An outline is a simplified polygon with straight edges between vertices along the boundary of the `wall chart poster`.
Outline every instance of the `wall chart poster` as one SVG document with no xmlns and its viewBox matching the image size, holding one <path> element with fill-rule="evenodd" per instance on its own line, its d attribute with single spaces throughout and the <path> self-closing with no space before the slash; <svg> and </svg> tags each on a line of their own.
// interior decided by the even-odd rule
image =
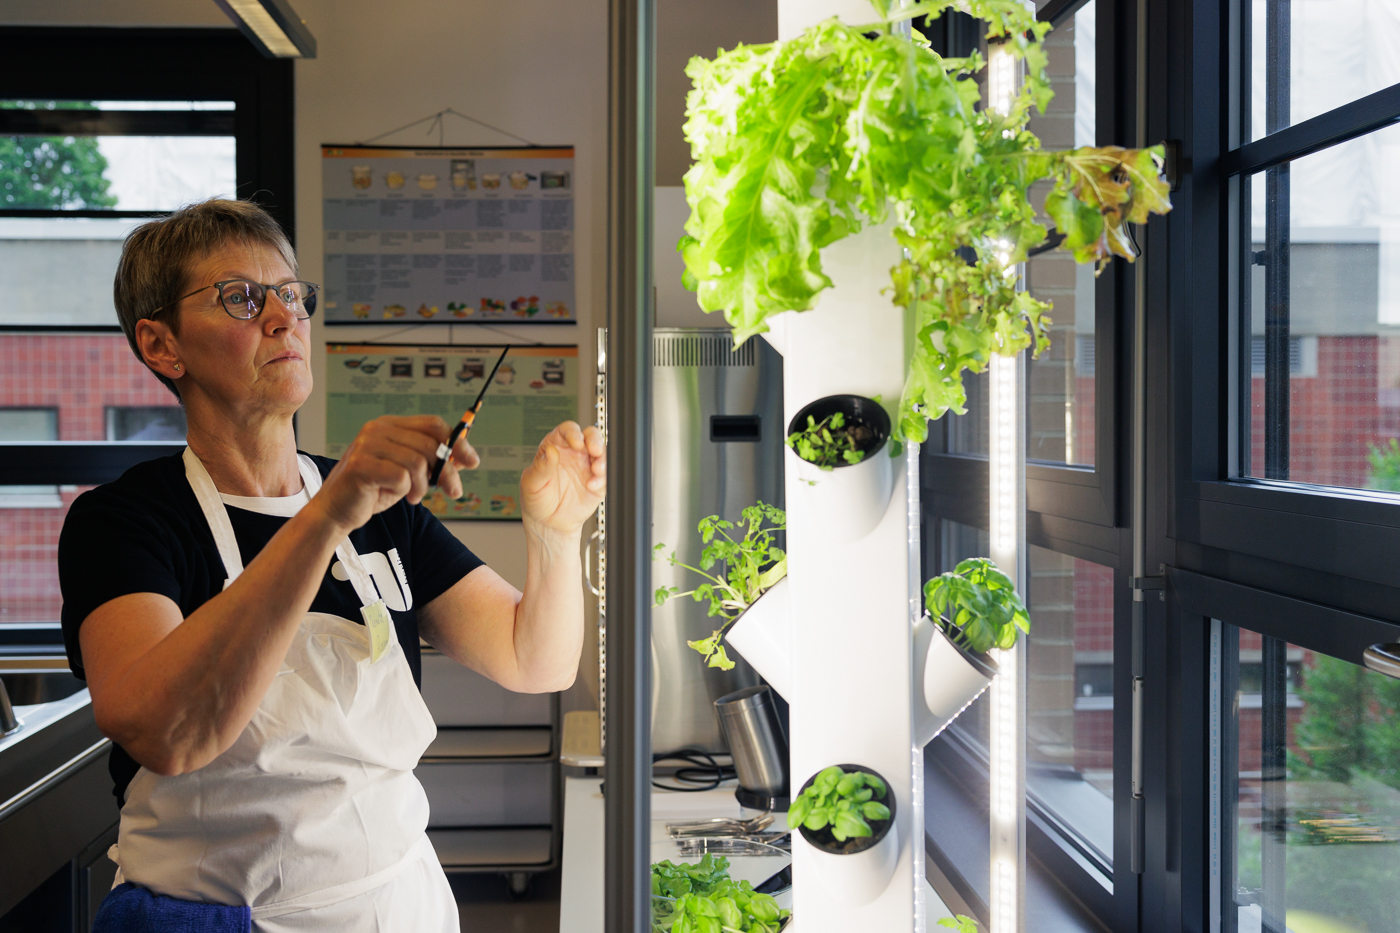
<svg viewBox="0 0 1400 933">
<path fill-rule="evenodd" d="M 475 471 L 462 471 L 464 498 L 453 501 L 435 488 L 423 502 L 440 519 L 520 519 L 519 482 L 521 472 L 531 462 L 540 441 L 560 422 L 578 418 L 577 346 L 512 346 L 487 393 L 468 437 L 483 461 Z M 340 458 L 363 425 L 381 415 L 437 414 L 451 426 L 474 402 L 504 346 L 413 346 L 378 344 L 327 344 L 327 456 Z"/>
<path fill-rule="evenodd" d="M 575 321 L 573 177 L 573 148 L 485 148 L 473 149 L 323 146 L 324 312 L 327 323 L 511 321 L 560 323 Z"/>
</svg>

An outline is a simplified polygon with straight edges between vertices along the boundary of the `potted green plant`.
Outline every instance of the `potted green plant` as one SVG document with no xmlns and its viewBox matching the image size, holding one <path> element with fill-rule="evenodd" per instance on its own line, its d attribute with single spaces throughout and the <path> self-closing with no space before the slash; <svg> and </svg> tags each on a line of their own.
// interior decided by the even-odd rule
<svg viewBox="0 0 1400 933">
<path fill-rule="evenodd" d="M 808 779 L 790 806 L 787 819 L 789 828 L 797 829 L 814 850 L 815 862 L 823 880 L 841 900 L 853 904 L 870 903 L 887 887 L 899 857 L 895 795 L 881 775 L 867 767 L 850 764 L 829 766 Z"/>
<path fill-rule="evenodd" d="M 856 395 L 833 395 L 811 403 L 799 410 L 789 423 L 787 441 L 789 463 L 804 487 L 797 491 L 823 519 L 828 532 L 856 539 L 869 532 L 882 518 L 894 487 L 894 462 L 885 452 L 891 433 L 891 420 L 879 400 Z"/>
<path fill-rule="evenodd" d="M 708 615 L 721 621 L 710 637 L 686 643 L 702 655 L 708 666 L 728 670 L 734 667 L 723 642 L 727 639 L 779 694 L 791 695 L 791 666 L 786 593 L 786 554 L 777 544 L 777 534 L 786 529 L 786 512 L 761 501 L 744 509 L 738 523 L 712 515 L 699 521 L 698 530 L 705 546 L 698 567 L 683 563 L 674 552 L 664 556 L 670 564 L 700 576 L 704 581 L 686 592 L 675 586 L 662 586 L 654 592 L 657 607 L 671 599 L 689 596 L 697 602 L 708 603 Z M 667 545 L 659 542 L 654 548 L 655 556 L 662 557 Z"/>
<path fill-rule="evenodd" d="M 924 0 L 894 11 L 890 0 L 873 0 L 873 23 L 849 26 L 831 18 L 788 40 L 721 51 L 714 59 L 692 58 L 685 130 L 694 161 L 684 180 L 691 213 L 679 248 L 686 266 L 685 281 L 706 311 L 724 311 L 737 343 L 768 330 L 774 315 L 812 309 L 832 281 L 823 268 L 823 250 L 865 229 L 888 239 L 891 301 L 906 312 L 909 358 L 893 433 L 895 440 L 925 440 L 928 420 L 964 407 L 963 372 L 984 370 L 992 357 L 1048 347 L 1049 305 L 1019 288 L 1019 264 L 1048 237 L 1027 192 L 1037 180 L 1053 182 L 1043 210 L 1077 260 L 1105 265 L 1114 254 L 1132 260 L 1137 252 L 1127 227 L 1169 210 L 1163 146 L 1134 150 L 1105 146 L 1046 152 L 1026 126 L 1034 108 L 1043 111 L 1051 96 L 1042 41 L 1050 26 L 1019 0 Z M 921 39 L 896 35 L 895 23 L 921 16 L 937 17 L 954 6 L 987 23 L 988 42 L 1023 65 L 1024 78 L 1012 94 L 984 103 L 976 78 L 987 66 L 982 54 L 943 59 Z"/>
<path fill-rule="evenodd" d="M 1004 649 L 1013 647 L 1021 634 L 1029 631 L 1030 617 L 1010 578 L 987 558 L 970 558 L 959 563 L 954 570 L 928 580 L 924 586 L 925 604 L 928 614 L 915 629 L 915 658 L 922 658 L 922 707 L 916 706 L 916 732 L 921 745 L 928 742 L 985 690 L 997 672 L 997 664 L 989 653 L 992 648 Z"/>
<path fill-rule="evenodd" d="M 674 863 L 668 860 L 653 863 L 651 873 L 652 902 L 651 933 L 718 933 L 725 930 L 734 933 L 779 933 L 787 923 L 792 911 L 781 908 L 773 896 L 755 891 L 749 881 L 735 881 L 730 877 L 728 859 L 706 852 L 698 863 Z"/>
</svg>

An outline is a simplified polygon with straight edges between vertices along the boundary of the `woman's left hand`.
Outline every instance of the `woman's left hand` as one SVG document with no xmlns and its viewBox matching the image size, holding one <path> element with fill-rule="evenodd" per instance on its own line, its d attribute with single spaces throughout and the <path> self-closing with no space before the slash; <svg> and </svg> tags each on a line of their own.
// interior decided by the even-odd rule
<svg viewBox="0 0 1400 933">
<path fill-rule="evenodd" d="M 524 520 L 540 529 L 562 534 L 576 534 L 602 501 L 606 487 L 606 457 L 601 431 L 595 425 L 584 429 L 571 420 L 555 428 L 540 444 L 534 460 L 521 476 L 522 512 Z"/>
</svg>

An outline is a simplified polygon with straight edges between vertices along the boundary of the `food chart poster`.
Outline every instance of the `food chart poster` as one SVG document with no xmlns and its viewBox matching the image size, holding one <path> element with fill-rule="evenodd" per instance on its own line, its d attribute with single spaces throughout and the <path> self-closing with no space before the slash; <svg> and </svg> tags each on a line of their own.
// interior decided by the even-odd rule
<svg viewBox="0 0 1400 933">
<path fill-rule="evenodd" d="M 577 346 L 512 346 L 486 395 L 468 437 L 483 461 L 476 470 L 461 472 L 464 496 L 450 501 L 440 489 L 433 489 L 423 504 L 441 519 L 519 520 L 519 475 L 532 460 L 540 441 L 562 421 L 578 419 L 578 387 Z M 327 455 L 340 458 L 365 423 L 382 415 L 436 414 L 453 425 L 474 402 L 504 346 L 412 346 L 377 344 L 327 344 Z"/>
<path fill-rule="evenodd" d="M 572 148 L 446 148 L 360 147 L 323 145 L 324 315 L 330 323 L 370 323 L 573 322 L 576 318 L 574 263 L 574 165 Z"/>
</svg>

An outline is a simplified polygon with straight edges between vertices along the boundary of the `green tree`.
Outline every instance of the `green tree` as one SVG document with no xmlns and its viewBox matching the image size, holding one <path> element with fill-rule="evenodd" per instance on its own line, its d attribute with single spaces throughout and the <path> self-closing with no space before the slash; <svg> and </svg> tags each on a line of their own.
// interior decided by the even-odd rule
<svg viewBox="0 0 1400 933">
<path fill-rule="evenodd" d="M 1306 706 L 1294 733 L 1300 754 L 1289 753 L 1289 771 L 1300 776 L 1349 784 L 1357 774 L 1367 775 L 1400 790 L 1400 712 L 1400 682 L 1368 671 L 1360 666 L 1319 653 L 1313 655 L 1313 666 L 1305 670 L 1304 683 L 1299 692 Z"/>
<path fill-rule="evenodd" d="M 109 163 L 98 149 L 96 137 L 81 137 L 0 136 L 0 207 L 11 209 L 99 209 L 116 207 L 117 197 L 108 193 L 110 182 L 104 175 Z M 91 103 L 78 101 L 3 101 L 0 106 L 9 109 L 91 109 Z"/>
<path fill-rule="evenodd" d="M 1400 490 L 1400 440 L 1391 437 L 1386 445 L 1370 445 L 1368 454 L 1369 468 L 1368 487 L 1375 489 L 1395 492 Z"/>
</svg>

